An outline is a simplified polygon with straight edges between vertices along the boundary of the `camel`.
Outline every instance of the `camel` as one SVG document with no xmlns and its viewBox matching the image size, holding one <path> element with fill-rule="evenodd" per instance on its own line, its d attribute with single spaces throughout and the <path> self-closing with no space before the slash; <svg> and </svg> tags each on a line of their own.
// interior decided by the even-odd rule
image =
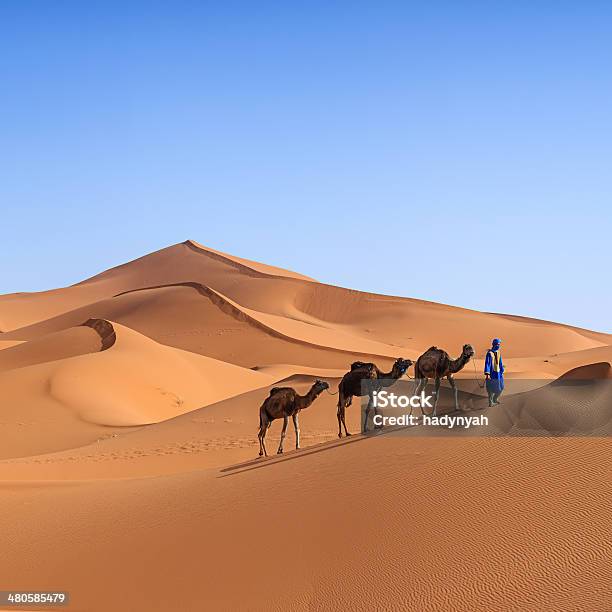
<svg viewBox="0 0 612 612">
<path fill-rule="evenodd" d="M 300 411 L 310 406 L 322 391 L 329 388 L 329 383 L 317 379 L 305 396 L 301 396 L 291 387 L 278 387 L 272 388 L 269 395 L 265 400 L 260 408 L 260 424 L 258 436 L 260 447 L 259 456 L 268 456 L 265 444 L 265 436 L 273 420 L 283 417 L 283 425 L 279 447 L 277 453 L 283 454 L 283 444 L 288 424 L 288 417 L 292 416 L 296 438 L 296 449 L 300 449 L 300 434 L 298 416 Z"/>
<path fill-rule="evenodd" d="M 342 426 L 344 426 L 345 435 L 350 437 L 345 421 L 345 408 L 351 405 L 353 396 L 362 396 L 367 394 L 369 398 L 365 414 L 363 432 L 367 431 L 368 418 L 373 404 L 373 392 L 383 387 L 389 386 L 403 375 L 413 363 L 410 359 L 398 358 L 389 372 L 382 372 L 374 363 L 360 362 L 354 362 L 351 366 L 351 370 L 344 375 L 339 385 L 339 394 L 337 415 L 339 430 L 338 437 L 342 438 Z M 379 381 L 379 382 L 362 385 L 362 381 Z M 376 407 L 374 414 L 378 414 Z"/>
<path fill-rule="evenodd" d="M 458 393 L 453 375 L 461 370 L 469 361 L 474 354 L 474 350 L 471 345 L 465 344 L 461 354 L 457 359 L 451 359 L 447 352 L 434 346 L 430 347 L 426 352 L 417 359 L 415 366 L 415 379 L 417 383 L 415 395 L 419 395 L 426 387 L 429 378 L 435 378 L 435 400 L 432 415 L 435 416 L 439 397 L 439 390 L 442 377 L 446 377 L 454 393 L 455 410 L 459 410 L 458 401 Z"/>
</svg>

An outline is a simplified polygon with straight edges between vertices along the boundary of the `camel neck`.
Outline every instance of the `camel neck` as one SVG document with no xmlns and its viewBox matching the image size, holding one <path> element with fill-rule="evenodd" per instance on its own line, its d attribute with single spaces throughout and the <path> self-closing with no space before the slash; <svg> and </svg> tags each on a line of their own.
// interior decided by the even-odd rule
<svg viewBox="0 0 612 612">
<path fill-rule="evenodd" d="M 449 368 L 451 372 L 456 372 L 463 368 L 463 367 L 469 360 L 469 356 L 463 353 L 456 359 L 449 362 Z"/>
<path fill-rule="evenodd" d="M 395 379 L 399 378 L 399 373 L 397 372 L 395 367 L 393 367 L 392 370 L 387 373 L 383 372 L 381 374 L 382 378 Z"/>
<path fill-rule="evenodd" d="M 317 396 L 317 392 L 313 386 L 304 396 L 298 396 L 302 405 L 305 407 L 310 405 L 314 400 Z"/>
</svg>

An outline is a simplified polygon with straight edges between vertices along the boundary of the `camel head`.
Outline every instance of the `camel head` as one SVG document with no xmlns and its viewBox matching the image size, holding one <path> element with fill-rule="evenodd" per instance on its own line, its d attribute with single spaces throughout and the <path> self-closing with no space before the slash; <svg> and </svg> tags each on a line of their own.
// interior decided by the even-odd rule
<svg viewBox="0 0 612 612">
<path fill-rule="evenodd" d="M 474 356 L 475 352 L 473 348 L 470 344 L 465 344 L 463 347 L 462 354 L 468 359 Z"/>
<path fill-rule="evenodd" d="M 329 388 L 329 384 L 327 382 L 317 379 L 313 385 L 312 389 L 315 394 L 318 395 L 324 390 L 328 389 Z"/>
<path fill-rule="evenodd" d="M 398 358 L 395 362 L 393 366 L 393 370 L 395 370 L 399 372 L 402 377 L 413 363 L 414 362 L 409 359 Z"/>
</svg>

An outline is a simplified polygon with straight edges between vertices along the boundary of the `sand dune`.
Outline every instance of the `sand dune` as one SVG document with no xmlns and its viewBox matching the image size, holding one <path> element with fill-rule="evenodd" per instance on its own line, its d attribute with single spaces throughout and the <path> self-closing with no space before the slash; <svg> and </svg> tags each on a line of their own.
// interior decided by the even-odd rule
<svg viewBox="0 0 612 612">
<path fill-rule="evenodd" d="M 608 379 L 612 378 L 612 364 L 609 362 L 596 362 L 585 366 L 579 366 L 563 374 L 559 379 L 560 381 L 567 380 L 593 380 Z"/>
<path fill-rule="evenodd" d="M 161 421 L 248 390 L 268 386 L 274 381 L 269 375 L 159 344 L 136 332 L 115 323 L 103 322 L 117 334 L 113 346 L 101 352 L 101 336 L 90 326 L 72 328 L 4 350 L 0 353 L 0 364 L 7 366 L 0 376 L 4 409 L 2 423 L 4 433 L 15 432 L 3 445 L 0 451 L 4 457 L 39 453 L 64 448 L 68 442 L 77 447 L 111 433 L 106 428 L 130 427 Z M 52 359 L 41 362 L 46 355 Z M 49 428 L 56 432 L 49 436 Z"/>
<path fill-rule="evenodd" d="M 601 603 L 610 599 L 610 464 L 612 335 L 518 316 L 480 312 L 413 299 L 378 295 L 325 285 L 293 272 L 221 253 L 188 240 L 109 270 L 70 287 L 37 293 L 0 296 L 0 491 L 0 526 L 10 535 L 0 558 L 0 575 L 10 588 L 69 589 L 74 610 L 311 610 L 602 610 Z M 488 416 L 491 425 L 474 434 L 423 428 L 388 429 L 362 436 L 359 400 L 346 411 L 352 438 L 337 440 L 336 391 L 340 378 L 355 358 L 374 362 L 386 369 L 398 355 L 413 359 L 434 344 L 456 356 L 467 341 L 476 348 L 476 359 L 458 375 L 462 414 Z M 290 425 L 285 456 L 257 459 L 258 408 L 273 385 L 291 386 L 304 395 L 317 377 L 331 385 L 300 417 L 302 450 L 293 452 L 294 432 Z M 489 409 L 481 385 L 482 358 L 492 336 L 502 336 L 509 384 L 501 406 Z M 451 391 L 444 383 L 440 400 L 440 414 L 454 410 Z M 268 433 L 268 450 L 275 451 L 282 421 L 276 420 Z"/>
<path fill-rule="evenodd" d="M 51 395 L 64 404 L 78 410 L 83 420 L 106 425 L 138 425 L 162 421 L 200 406 L 255 388 L 269 385 L 272 381 L 266 375 L 226 363 L 161 345 L 127 328 L 114 324 L 118 338 L 112 350 L 93 356 L 87 356 L 65 362 L 60 370 L 56 370 L 51 381 Z"/>
<path fill-rule="evenodd" d="M 224 277 L 229 280 L 233 277 L 283 279 L 308 279 L 302 275 L 223 254 L 189 240 L 116 267 L 70 287 L 35 293 L 18 293 L 0 296 L 0 330 L 7 331 L 25 326 L 102 299 L 111 297 L 120 292 L 148 286 L 190 281 L 202 282 L 206 285 L 207 280 L 223 282 Z"/>
<path fill-rule="evenodd" d="M 87 478 L 105 478 L 109 470 L 114 473 L 119 472 L 124 476 L 151 476 L 163 473 L 172 473 L 198 468 L 220 466 L 255 458 L 257 454 L 258 409 L 269 391 L 269 386 L 249 391 L 146 427 L 113 430 L 113 434 L 102 437 L 91 444 L 48 455 L 20 459 L 0 464 L 0 479 L 17 476 L 24 479 L 36 478 L 41 465 L 45 465 L 45 472 L 49 478 L 67 480 Z M 336 397 L 325 393 L 310 408 L 301 413 L 302 445 L 306 447 L 323 442 L 337 439 Z M 282 382 L 282 386 L 292 386 L 302 393 L 306 393 L 314 379 L 308 376 L 291 376 Z M 354 434 L 360 431 L 360 407 L 356 405 L 348 413 L 347 423 Z M 281 421 L 275 421 L 268 436 L 270 449 L 275 452 L 280 437 Z M 293 448 L 294 432 L 290 428 L 287 449 Z M 333 387 L 338 383 L 337 379 L 327 379 Z"/>
<path fill-rule="evenodd" d="M 102 340 L 98 333 L 90 327 L 85 325 L 77 327 L 72 327 L 26 342 L 22 342 L 0 351 L 0 372 L 28 366 L 96 352 L 102 350 Z"/>
<path fill-rule="evenodd" d="M 321 284 L 265 266 L 266 273 L 242 264 L 187 241 L 115 268 L 68 288 L 36 294 L 16 294 L 0 297 L 0 329 L 12 331 L 128 291 L 181 283 L 196 283 L 207 287 L 231 301 L 245 312 L 258 313 L 274 328 L 273 318 L 287 330 L 293 325 L 294 335 L 300 338 L 305 329 L 312 333 L 309 341 L 317 341 L 313 327 L 319 327 L 319 340 L 324 346 L 327 335 L 335 333 L 373 343 L 420 351 L 433 344 L 446 346 L 458 352 L 465 342 L 471 342 L 480 355 L 485 351 L 492 336 L 501 335 L 507 341 L 507 357 L 532 356 L 535 344 L 540 355 L 588 349 L 609 344 L 611 336 L 536 320 L 483 313 L 417 300 L 376 295 Z M 3 334 L 4 340 L 13 339 L 17 335 Z M 365 352 L 376 353 L 370 349 L 360 349 Z"/>
<path fill-rule="evenodd" d="M 260 322 L 221 298 L 210 300 L 216 293 L 200 285 L 180 285 L 134 291 L 106 300 L 94 303 L 3 335 L 6 339 L 30 340 L 75 325 L 87 318 L 103 318 L 116 321 L 164 344 L 248 367 L 264 366 L 288 361 L 298 364 L 325 367 L 342 367 L 358 358 L 370 360 L 377 356 L 370 353 L 348 351 L 323 345 L 314 344 L 297 337 L 290 337 Z M 382 363 L 391 363 L 392 357 L 382 357 Z M 385 348 L 394 355 L 401 349 Z M 245 346 L 249 347 L 249 351 L 241 350 Z"/>
</svg>

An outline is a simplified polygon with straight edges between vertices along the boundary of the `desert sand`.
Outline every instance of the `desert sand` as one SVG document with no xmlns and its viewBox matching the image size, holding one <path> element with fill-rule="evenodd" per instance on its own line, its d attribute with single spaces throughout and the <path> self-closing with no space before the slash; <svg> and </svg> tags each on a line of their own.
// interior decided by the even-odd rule
<svg viewBox="0 0 612 612">
<path fill-rule="evenodd" d="M 218 252 L 189 240 L 109 270 L 72 286 L 43 292 L 0 296 L 0 474 L 3 553 L 0 559 L 0 590 L 66 590 L 73 610 L 607 610 L 612 599 L 612 513 L 609 501 L 612 490 L 612 398 L 610 394 L 612 335 L 526 317 L 480 312 L 408 298 L 378 295 L 326 285 L 299 274 Z M 462 398 L 473 411 L 490 416 L 491 429 L 473 436 L 388 429 L 371 436 L 361 435 L 359 401 L 347 410 L 351 438 L 337 440 L 336 397 L 325 392 L 301 416 L 302 450 L 294 451 L 290 427 L 284 455 L 258 459 L 258 408 L 273 386 L 292 386 L 304 394 L 318 377 L 328 382 L 333 393 L 352 360 L 373 361 L 386 370 L 400 356 L 414 360 L 433 344 L 457 356 L 466 342 L 473 345 L 477 356 L 459 375 Z M 509 393 L 501 408 L 486 409 L 474 375 L 482 371 L 484 354 L 494 336 L 502 337 L 508 381 L 538 380 L 523 392 Z M 269 452 L 278 444 L 280 423 L 275 421 L 267 438 Z M 592 390 L 580 382 L 597 378 L 597 413 L 592 410 Z M 442 404 L 449 405 L 451 392 L 443 387 Z"/>
</svg>

